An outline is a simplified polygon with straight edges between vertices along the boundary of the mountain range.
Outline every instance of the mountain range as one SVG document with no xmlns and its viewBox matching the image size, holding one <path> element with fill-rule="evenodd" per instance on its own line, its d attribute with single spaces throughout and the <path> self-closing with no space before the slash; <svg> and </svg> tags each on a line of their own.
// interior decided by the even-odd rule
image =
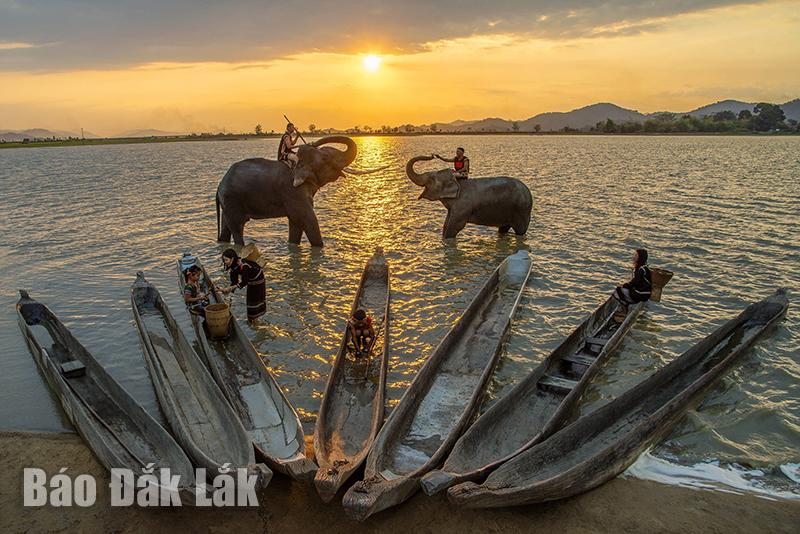
<svg viewBox="0 0 800 534">
<path fill-rule="evenodd" d="M 458 120 L 446 123 L 440 122 L 420 126 L 408 125 L 401 127 L 401 131 L 478 132 L 495 132 L 514 131 L 515 123 L 519 132 L 535 132 L 537 124 L 541 131 L 559 131 L 565 128 L 578 129 L 585 129 L 610 119 L 616 123 L 633 122 L 642 122 L 663 112 L 645 114 L 635 110 L 627 109 L 611 103 L 597 103 L 567 112 L 545 112 L 523 120 L 516 121 L 495 117 L 476 120 Z M 5 131 L 0 128 L 0 139 L 8 142 L 21 141 L 25 139 L 39 139 L 81 137 L 80 133 L 37 128 L 18 131 Z M 752 111 L 756 103 L 733 100 L 724 100 L 685 112 L 669 112 L 679 116 L 687 115 L 700 117 L 727 110 L 737 114 L 743 110 Z M 180 133 L 151 129 L 139 129 L 124 132 L 112 137 L 156 137 L 181 135 Z M 800 121 L 800 98 L 780 104 L 787 118 Z M 99 136 L 90 132 L 84 132 L 85 138 L 99 138 Z"/>
<path fill-rule="evenodd" d="M 443 132 L 468 131 L 481 132 L 513 131 L 515 122 L 520 132 L 534 131 L 537 123 L 542 131 L 559 131 L 566 127 L 576 129 L 585 129 L 608 119 L 618 123 L 625 122 L 642 122 L 663 112 L 645 114 L 635 110 L 627 109 L 611 103 L 597 103 L 567 112 L 548 112 L 539 114 L 524 120 L 515 121 L 499 118 L 487 118 L 473 121 L 459 120 L 447 123 L 435 123 L 414 128 L 424 130 L 434 130 Z M 724 100 L 685 112 L 669 112 L 679 116 L 687 115 L 700 117 L 727 110 L 737 114 L 743 110 L 752 111 L 756 104 L 734 100 Z M 800 99 L 794 99 L 781 105 L 787 119 L 800 120 Z"/>
<path fill-rule="evenodd" d="M 20 130 L 4 130 L 0 129 L 0 140 L 4 140 L 7 142 L 20 142 L 26 139 L 64 139 L 72 137 L 77 138 L 81 138 L 81 133 L 68 131 L 55 130 L 51 130 L 40 128 Z M 83 136 L 88 139 L 94 139 L 102 137 L 90 132 L 84 130 Z"/>
</svg>

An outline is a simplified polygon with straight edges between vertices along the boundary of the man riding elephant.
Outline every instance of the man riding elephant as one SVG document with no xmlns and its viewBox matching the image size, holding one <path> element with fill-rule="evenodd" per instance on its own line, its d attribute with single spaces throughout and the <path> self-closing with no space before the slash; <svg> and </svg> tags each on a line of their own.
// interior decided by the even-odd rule
<svg viewBox="0 0 800 534">
<path fill-rule="evenodd" d="M 216 193 L 216 205 L 218 241 L 228 242 L 233 238 L 234 243 L 244 245 L 243 234 L 245 223 L 252 219 L 287 217 L 289 221 L 289 241 L 298 245 L 304 232 L 312 246 L 322 247 L 323 242 L 313 203 L 314 196 L 320 188 L 346 174 L 368 174 L 382 169 L 358 170 L 347 167 L 355 160 L 357 153 L 356 143 L 350 138 L 343 136 L 329 136 L 299 147 L 296 154 L 297 162 L 293 169 L 282 161 L 254 158 L 243 160 L 232 165 L 221 180 Z M 336 143 L 347 146 L 345 151 L 327 145 Z"/>
<path fill-rule="evenodd" d="M 300 137 L 300 133 L 296 129 L 293 123 L 288 123 L 285 132 L 282 136 L 279 143 L 277 159 L 284 162 L 292 169 L 298 164 L 298 157 L 294 148 L 297 142 Z"/>
<path fill-rule="evenodd" d="M 532 196 L 527 186 L 518 179 L 507 177 L 497 177 L 468 179 L 460 179 L 454 176 L 453 171 L 449 169 L 419 173 L 414 170 L 416 162 L 433 160 L 435 156 L 417 156 L 407 162 L 406 173 L 409 179 L 417 185 L 425 188 L 419 197 L 434 201 L 440 201 L 447 209 L 447 215 L 443 229 L 443 239 L 454 238 L 468 223 L 499 228 L 500 233 L 506 233 L 512 228 L 517 235 L 524 235 L 529 227 L 532 205 Z"/>
</svg>

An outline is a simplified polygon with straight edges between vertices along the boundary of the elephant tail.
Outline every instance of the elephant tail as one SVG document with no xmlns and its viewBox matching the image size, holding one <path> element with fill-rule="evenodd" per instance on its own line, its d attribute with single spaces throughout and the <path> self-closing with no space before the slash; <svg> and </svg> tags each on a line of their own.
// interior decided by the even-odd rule
<svg viewBox="0 0 800 534">
<path fill-rule="evenodd" d="M 217 232 L 218 240 L 221 235 L 220 230 L 221 232 L 220 223 L 220 205 L 219 190 L 217 190 L 215 195 L 216 213 L 217 228 Z"/>
</svg>

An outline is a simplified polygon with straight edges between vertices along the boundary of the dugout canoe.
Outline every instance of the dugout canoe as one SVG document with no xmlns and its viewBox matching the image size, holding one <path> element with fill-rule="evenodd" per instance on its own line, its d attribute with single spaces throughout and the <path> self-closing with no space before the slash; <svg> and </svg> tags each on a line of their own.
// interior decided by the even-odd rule
<svg viewBox="0 0 800 534">
<path fill-rule="evenodd" d="M 316 472 L 317 466 L 306 454 L 303 427 L 298 415 L 233 315 L 230 319 L 228 336 L 224 339 L 213 339 L 205 325 L 205 320 L 187 309 L 200 347 L 200 352 L 215 381 L 237 414 L 254 445 L 257 453 L 272 469 L 296 479 L 310 479 Z M 186 282 L 182 266 L 196 265 L 202 270 L 202 281 L 208 292 L 211 303 L 225 303 L 223 295 L 218 292 L 199 259 L 186 253 L 176 264 L 181 296 Z"/>
<path fill-rule="evenodd" d="M 16 306 L 21 330 L 32 355 L 50 387 L 57 396 L 68 418 L 105 469 L 130 469 L 136 476 L 130 488 L 135 491 L 137 482 L 144 484 L 138 477 L 144 469 L 152 468 L 157 476 L 162 468 L 169 468 L 171 475 L 179 475 L 178 487 L 172 488 L 150 480 L 146 481 L 163 496 L 177 490 L 181 504 L 193 505 L 198 494 L 206 492 L 205 481 L 196 482 L 193 464 L 176 441 L 97 361 L 50 309 L 29 296 L 26 291 L 20 289 L 20 298 Z"/>
<path fill-rule="evenodd" d="M 494 271 L 459 319 L 422 367 L 380 431 L 367 457 L 364 480 L 353 485 L 344 496 L 343 503 L 346 513 L 355 519 L 362 520 L 379 511 L 403 502 L 418 490 L 420 478 L 442 462 L 461 433 L 473 419 L 497 361 L 531 271 L 532 263 L 527 251 L 520 251 L 505 259 Z"/>
<path fill-rule="evenodd" d="M 176 440 L 197 467 L 206 468 L 209 477 L 215 476 L 220 468 L 227 469 L 247 468 L 250 474 L 258 476 L 257 487 L 266 487 L 273 473 L 263 464 L 256 464 L 253 445 L 237 415 L 180 329 L 157 289 L 145 279 L 143 273 L 139 272 L 131 289 L 131 302 L 134 318 L 142 343 L 143 352 L 160 406 Z"/>
<path fill-rule="evenodd" d="M 341 342 L 330 373 L 316 423 L 314 435 L 314 453 L 319 467 L 314 480 L 317 491 L 324 502 L 330 502 L 340 488 L 363 462 L 383 422 L 386 378 L 389 346 L 390 318 L 389 314 L 390 292 L 389 267 L 382 249 L 378 248 L 365 265 L 348 318 L 358 309 L 363 309 L 372 319 L 376 335 L 370 355 L 356 357 L 354 348 L 351 344 L 349 329 L 345 326 Z"/>
<path fill-rule="evenodd" d="M 466 482 L 448 489 L 448 499 L 453 503 L 472 508 L 497 507 L 537 503 L 570 497 L 598 486 L 622 473 L 646 449 L 668 435 L 689 408 L 700 402 L 710 390 L 754 344 L 758 339 L 782 318 L 789 306 L 785 290 L 778 290 L 775 294 L 746 308 L 741 314 L 721 326 L 699 343 L 637 385 L 606 405 L 586 415 L 504 464 L 491 474 L 482 485 Z"/>
<path fill-rule="evenodd" d="M 506 395 L 480 416 L 456 443 L 441 469 L 429 472 L 420 482 L 426 494 L 432 495 L 460 482 L 482 480 L 501 464 L 544 439 L 565 424 L 589 384 L 599 369 L 616 350 L 642 311 L 645 302 L 631 306 L 621 325 L 613 319 L 620 306 L 616 299 L 609 297 L 531 372 Z"/>
</svg>

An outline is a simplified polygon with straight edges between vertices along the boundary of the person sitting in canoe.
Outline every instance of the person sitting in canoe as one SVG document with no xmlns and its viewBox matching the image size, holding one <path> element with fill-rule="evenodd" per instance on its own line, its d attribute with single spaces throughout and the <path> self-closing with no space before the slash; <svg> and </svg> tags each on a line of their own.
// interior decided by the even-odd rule
<svg viewBox="0 0 800 534">
<path fill-rule="evenodd" d="M 195 265 L 190 267 L 185 271 L 186 283 L 183 290 L 184 300 L 191 313 L 205 317 L 205 307 L 209 305 L 210 301 L 205 288 L 201 285 L 202 270 Z"/>
<path fill-rule="evenodd" d="M 223 293 L 227 294 L 241 288 L 246 287 L 247 316 L 249 321 L 253 321 L 266 313 L 266 296 L 265 279 L 263 271 L 259 264 L 246 258 L 240 258 L 234 249 L 229 248 L 223 252 L 222 257 L 225 270 L 230 272 L 231 287 L 218 289 Z"/>
<path fill-rule="evenodd" d="M 459 146 L 456 151 L 456 156 L 452 159 L 445 158 L 437 154 L 432 155 L 444 162 L 449 162 L 454 164 L 453 177 L 459 179 L 467 179 L 470 171 L 469 160 L 465 155 L 465 149 Z"/>
<path fill-rule="evenodd" d="M 372 345 L 375 339 L 375 332 L 372 317 L 368 316 L 362 308 L 353 313 L 352 317 L 348 321 L 348 328 L 350 332 L 350 336 L 353 341 L 357 357 L 364 355 L 368 355 L 372 348 Z"/>
<path fill-rule="evenodd" d="M 648 259 L 648 252 L 644 249 L 636 249 L 633 255 L 633 278 L 629 281 L 614 290 L 613 295 L 621 304 L 621 310 L 623 315 L 627 314 L 630 305 L 649 300 L 651 295 L 652 287 L 652 279 L 650 270 L 647 265 Z"/>
</svg>

